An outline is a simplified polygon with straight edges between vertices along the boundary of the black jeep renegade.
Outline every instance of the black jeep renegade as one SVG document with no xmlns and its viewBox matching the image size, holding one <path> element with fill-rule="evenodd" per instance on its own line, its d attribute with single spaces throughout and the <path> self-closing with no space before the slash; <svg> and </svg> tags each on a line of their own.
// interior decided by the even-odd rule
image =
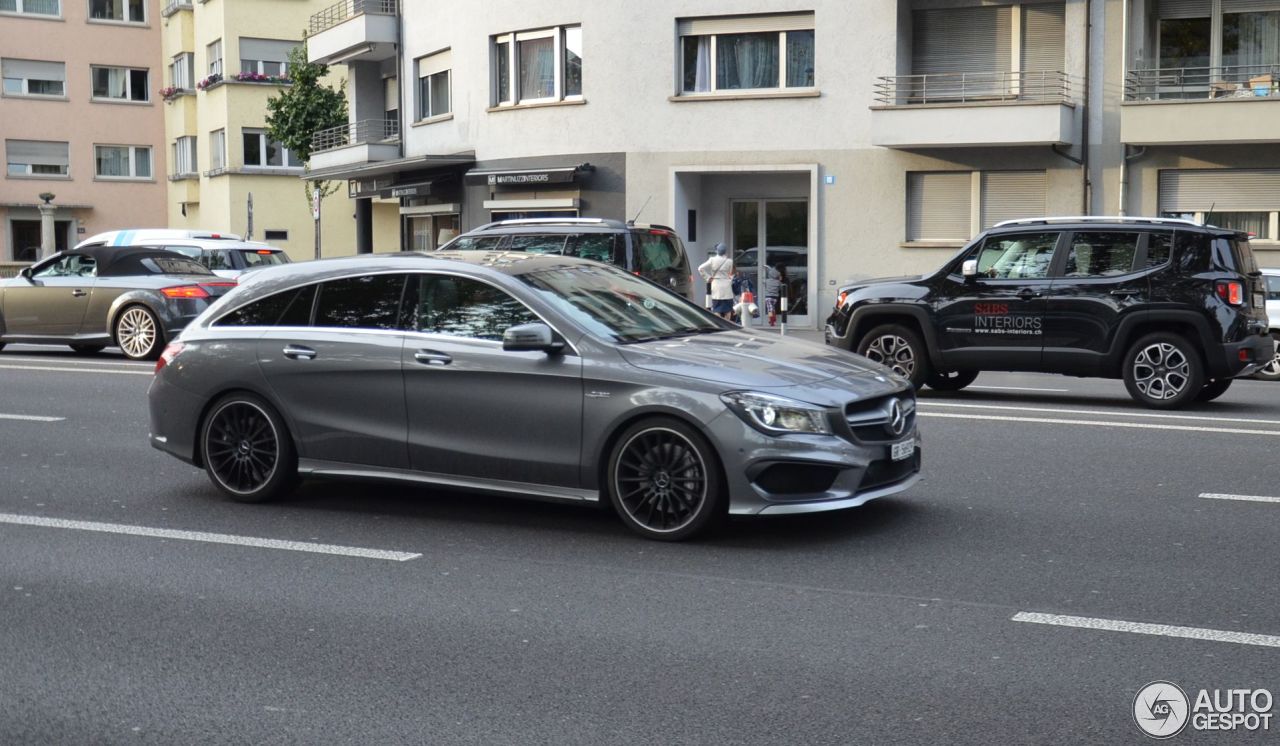
<svg viewBox="0 0 1280 746">
<path fill-rule="evenodd" d="M 838 304 L 826 324 L 826 341 L 885 364 L 916 384 L 950 392 L 968 386 L 980 371 L 1039 371 L 1081 376 L 1123 378 L 1132 398 L 1152 408 L 1172 408 L 1221 396 L 1235 378 L 1251 374 L 1272 359 L 1263 285 L 1245 234 L 1175 219 L 1141 218 L 1048 218 L 1003 222 L 979 236 L 936 273 L 917 278 L 865 282 L 840 288 Z"/>
</svg>

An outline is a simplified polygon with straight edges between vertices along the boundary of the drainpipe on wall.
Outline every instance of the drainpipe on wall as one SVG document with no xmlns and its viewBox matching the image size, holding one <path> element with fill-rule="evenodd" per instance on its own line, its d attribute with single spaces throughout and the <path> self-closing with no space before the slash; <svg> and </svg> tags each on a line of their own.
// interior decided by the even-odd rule
<svg viewBox="0 0 1280 746">
<path fill-rule="evenodd" d="M 1127 216 L 1128 169 L 1127 164 L 1130 158 L 1128 144 L 1122 144 L 1123 156 L 1119 166 L 1119 175 L 1118 216 Z M 1122 74 L 1127 76 L 1129 61 L 1128 47 L 1129 35 L 1128 25 L 1129 9 L 1129 0 L 1123 0 L 1122 5 L 1122 45 L 1121 50 Z M 1122 79 L 1122 106 L 1125 93 Z"/>
<path fill-rule="evenodd" d="M 403 0 L 399 0 L 396 4 L 395 12 L 397 21 L 396 64 L 397 93 L 399 99 L 397 104 L 398 155 L 402 160 L 405 156 L 405 142 L 407 134 L 404 124 L 406 120 L 405 99 L 405 92 L 408 86 L 403 78 L 403 71 L 404 5 Z M 408 222 L 399 213 L 399 201 L 397 201 L 397 214 L 396 218 L 398 225 L 399 247 L 400 251 L 406 251 L 412 249 L 412 237 L 409 233 Z"/>
<path fill-rule="evenodd" d="M 1082 171 L 1082 214 L 1087 215 L 1091 214 L 1091 192 L 1092 188 L 1090 174 L 1090 117 L 1091 73 L 1092 7 L 1092 0 L 1085 0 L 1086 26 L 1086 35 L 1084 51 L 1085 55 L 1085 73 L 1083 86 L 1082 129 L 1081 139 L 1082 143 L 1081 163 Z"/>
</svg>

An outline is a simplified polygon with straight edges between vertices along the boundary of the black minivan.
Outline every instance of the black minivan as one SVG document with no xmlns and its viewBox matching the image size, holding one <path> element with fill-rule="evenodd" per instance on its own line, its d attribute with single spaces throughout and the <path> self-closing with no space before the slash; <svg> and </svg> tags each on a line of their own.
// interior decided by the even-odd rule
<svg viewBox="0 0 1280 746">
<path fill-rule="evenodd" d="M 519 251 L 542 254 L 563 254 L 609 263 L 635 273 L 692 301 L 694 286 L 690 262 L 679 235 L 669 227 L 657 225 L 637 225 L 616 220 L 585 218 L 529 218 L 489 223 L 457 237 L 443 246 L 439 250 Z"/>
</svg>

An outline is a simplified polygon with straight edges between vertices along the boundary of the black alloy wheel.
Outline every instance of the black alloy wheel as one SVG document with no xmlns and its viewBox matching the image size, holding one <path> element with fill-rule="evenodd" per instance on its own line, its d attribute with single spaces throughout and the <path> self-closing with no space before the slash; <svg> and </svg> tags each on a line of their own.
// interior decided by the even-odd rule
<svg viewBox="0 0 1280 746">
<path fill-rule="evenodd" d="M 243 502 L 260 502 L 281 496 L 293 488 L 297 474 L 296 454 L 291 439 L 280 418 L 266 402 L 251 394 L 237 393 L 220 400 L 209 412 L 202 431 L 201 444 L 204 465 L 214 484 L 234 499 Z"/>
<path fill-rule="evenodd" d="M 1126 354 L 1123 371 L 1124 381 L 1131 397 L 1147 407 L 1159 409 L 1176 409 L 1195 399 L 1207 382 L 1203 363 L 1197 350 L 1185 337 L 1174 333 L 1159 332 L 1147 335 L 1136 341 Z"/>
<path fill-rule="evenodd" d="M 856 353 L 889 368 L 896 374 L 910 381 L 917 390 L 925 383 L 932 373 L 928 358 L 928 351 L 920 337 L 913 329 L 901 324 L 886 324 L 873 329 L 863 336 L 857 346 Z"/>
<path fill-rule="evenodd" d="M 613 450 L 608 466 L 608 489 L 611 502 L 625 523 L 635 532 L 647 538 L 673 541 L 688 538 L 703 531 L 726 513 L 718 460 L 704 438 L 691 427 L 677 420 L 662 418 L 642 421 L 629 427 L 618 440 Z"/>
</svg>

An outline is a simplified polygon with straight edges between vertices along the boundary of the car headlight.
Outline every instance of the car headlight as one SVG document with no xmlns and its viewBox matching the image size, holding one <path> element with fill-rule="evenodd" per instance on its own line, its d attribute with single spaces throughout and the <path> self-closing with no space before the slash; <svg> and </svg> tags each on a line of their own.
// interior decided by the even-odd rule
<svg viewBox="0 0 1280 746">
<path fill-rule="evenodd" d="M 797 433 L 830 433 L 826 409 L 791 399 L 770 394 L 755 392 L 730 392 L 720 397 L 727 406 L 746 422 L 761 431 L 770 434 Z"/>
</svg>

